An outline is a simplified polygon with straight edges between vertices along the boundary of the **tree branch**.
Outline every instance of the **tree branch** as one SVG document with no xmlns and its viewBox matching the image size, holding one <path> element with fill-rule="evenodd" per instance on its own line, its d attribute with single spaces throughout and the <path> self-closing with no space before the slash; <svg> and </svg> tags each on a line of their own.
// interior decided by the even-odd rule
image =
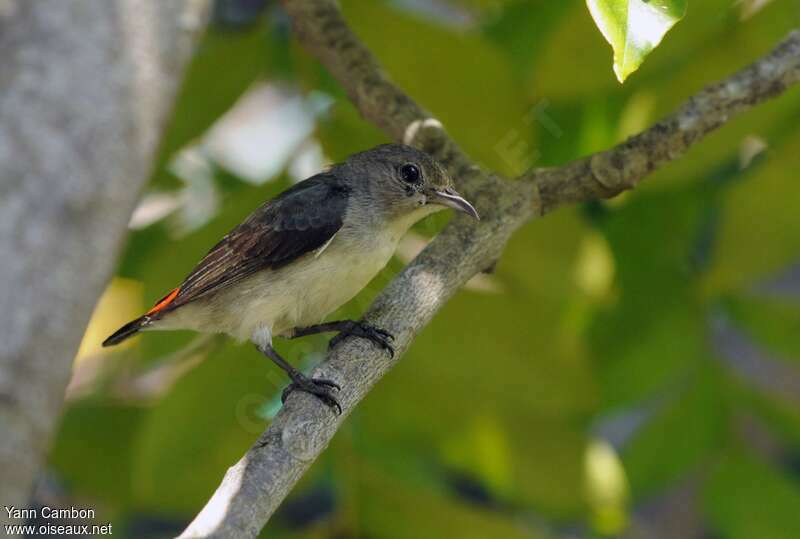
<svg viewBox="0 0 800 539">
<path fill-rule="evenodd" d="M 40 0 L 35 2 L 7 0 L 0 16 L 0 86 L 0 250 L 3 254 L 0 270 L 0 444 L 0 500 L 7 506 L 25 507 L 40 464 L 61 409 L 73 359 L 96 300 L 110 276 L 139 190 L 150 172 L 151 159 L 196 34 L 203 28 L 207 0 L 174 0 L 142 3 L 129 0 Z"/>
<path fill-rule="evenodd" d="M 298 480 L 329 443 L 341 423 L 380 378 L 386 374 L 442 305 L 470 278 L 498 258 L 511 234 L 526 221 L 563 203 L 573 203 L 597 197 L 607 197 L 632 186 L 657 167 L 678 156 L 710 130 L 723 124 L 732 115 L 777 94 L 798 81 L 800 33 L 795 32 L 772 53 L 726 82 L 701 92 L 667 120 L 616 148 L 559 168 L 534 171 L 524 178 L 530 181 L 505 182 L 476 168 L 429 115 L 387 79 L 374 58 L 347 26 L 332 0 L 282 0 L 304 45 L 314 53 L 342 84 L 364 117 L 382 127 L 394 139 L 419 145 L 446 163 L 459 185 L 475 202 L 483 218 L 477 225 L 457 215 L 440 235 L 385 288 L 364 317 L 394 334 L 397 351 L 394 361 L 368 342 L 352 338 L 333 349 L 327 360 L 313 370 L 312 376 L 334 380 L 343 387 L 338 396 L 344 412 L 338 417 L 311 395 L 294 392 L 258 441 L 226 474 L 219 488 L 181 537 L 255 537 Z"/>
<path fill-rule="evenodd" d="M 646 130 L 612 149 L 594 154 L 561 167 L 534 170 L 523 178 L 532 182 L 538 192 L 540 203 L 536 213 L 544 214 L 561 205 L 584 202 L 599 198 L 609 198 L 634 187 L 645 177 L 661 166 L 684 155 L 687 150 L 712 131 L 720 127 L 737 115 L 771 98 L 778 96 L 791 86 L 800 82 L 800 30 L 795 30 L 767 55 L 723 81 L 707 87 L 691 98 L 674 113 Z"/>
</svg>

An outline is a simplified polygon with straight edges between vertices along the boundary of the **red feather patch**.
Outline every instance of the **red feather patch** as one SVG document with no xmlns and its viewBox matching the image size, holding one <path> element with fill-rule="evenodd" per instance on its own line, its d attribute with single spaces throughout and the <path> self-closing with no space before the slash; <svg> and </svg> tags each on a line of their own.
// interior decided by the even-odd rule
<svg viewBox="0 0 800 539">
<path fill-rule="evenodd" d="M 146 315 L 151 315 L 156 313 L 162 310 L 166 307 L 176 298 L 180 291 L 180 287 L 173 290 L 167 295 L 158 302 L 154 307 L 147 311 Z"/>
</svg>

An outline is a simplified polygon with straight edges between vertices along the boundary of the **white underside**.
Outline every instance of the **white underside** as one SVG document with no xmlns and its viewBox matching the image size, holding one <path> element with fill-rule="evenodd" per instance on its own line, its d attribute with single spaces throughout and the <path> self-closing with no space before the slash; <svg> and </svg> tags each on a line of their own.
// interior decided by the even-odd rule
<svg viewBox="0 0 800 539">
<path fill-rule="evenodd" d="M 252 340 L 259 344 L 268 344 L 273 336 L 288 336 L 293 328 L 316 324 L 356 295 L 375 277 L 391 258 L 401 237 L 414 222 L 424 215 L 412 215 L 368 238 L 344 227 L 323 247 L 280 269 L 260 271 L 241 282 L 207 297 L 188 304 L 163 318 L 151 329 L 189 329 L 203 332 L 226 333 L 240 341 Z M 420 213 L 431 213 L 434 208 L 425 207 L 420 209 Z"/>
</svg>

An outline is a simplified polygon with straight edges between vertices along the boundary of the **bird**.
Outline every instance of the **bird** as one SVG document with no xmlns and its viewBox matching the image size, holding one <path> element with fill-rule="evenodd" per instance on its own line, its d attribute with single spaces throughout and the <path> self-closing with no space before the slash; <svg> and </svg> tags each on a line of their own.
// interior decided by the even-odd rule
<svg viewBox="0 0 800 539">
<path fill-rule="evenodd" d="M 330 342 L 331 348 L 348 336 L 367 339 L 394 355 L 393 336 L 385 330 L 362 321 L 346 320 L 323 322 L 327 316 L 359 293 L 391 259 L 402 236 L 418 221 L 447 207 L 480 219 L 476 209 L 454 189 L 453 181 L 444 167 L 425 152 L 404 144 L 385 144 L 353 155 L 298 183 L 262 205 L 212 247 L 181 284 L 160 299 L 146 313 L 121 327 L 103 342 L 103 346 L 116 345 L 144 330 L 193 330 L 198 332 L 226 334 L 239 342 L 251 341 L 258 350 L 286 372 L 291 381 L 282 394 L 283 403 L 292 391 L 299 390 L 315 396 L 339 414 L 342 409 L 333 392 L 342 388 L 332 380 L 308 378 L 273 349 L 273 337 L 292 339 L 325 332 L 339 332 Z"/>
</svg>

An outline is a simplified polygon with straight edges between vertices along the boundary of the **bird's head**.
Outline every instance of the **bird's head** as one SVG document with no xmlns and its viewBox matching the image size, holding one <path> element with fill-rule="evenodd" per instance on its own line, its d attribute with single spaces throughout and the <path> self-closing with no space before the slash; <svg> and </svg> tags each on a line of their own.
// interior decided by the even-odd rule
<svg viewBox="0 0 800 539">
<path fill-rule="evenodd" d="M 356 180 L 367 195 L 373 208 L 392 220 L 401 219 L 413 222 L 444 208 L 451 208 L 479 219 L 479 215 L 473 206 L 454 189 L 453 182 L 445 168 L 427 154 L 410 146 L 398 144 L 386 144 L 351 156 L 342 166 L 344 174 Z"/>
</svg>

